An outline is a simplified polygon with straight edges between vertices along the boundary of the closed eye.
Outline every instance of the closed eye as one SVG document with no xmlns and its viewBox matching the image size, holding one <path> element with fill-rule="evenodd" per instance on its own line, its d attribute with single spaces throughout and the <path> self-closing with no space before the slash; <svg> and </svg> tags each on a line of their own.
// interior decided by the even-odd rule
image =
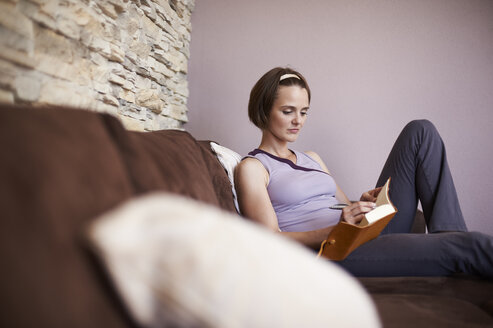
<svg viewBox="0 0 493 328">
<path fill-rule="evenodd" d="M 295 109 L 289 106 L 285 106 L 282 110 L 282 113 L 287 115 L 293 113 L 294 110 Z"/>
<path fill-rule="evenodd" d="M 282 109 L 282 113 L 285 115 L 289 115 L 296 111 L 296 109 L 295 107 L 287 106 Z M 303 108 L 302 110 L 301 108 L 300 114 L 301 116 L 305 116 L 308 115 L 308 108 Z"/>
</svg>

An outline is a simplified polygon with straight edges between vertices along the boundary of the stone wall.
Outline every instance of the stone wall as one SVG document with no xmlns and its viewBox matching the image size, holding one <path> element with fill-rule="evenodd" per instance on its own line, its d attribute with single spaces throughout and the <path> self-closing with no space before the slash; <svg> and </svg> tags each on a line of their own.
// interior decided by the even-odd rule
<svg viewBox="0 0 493 328">
<path fill-rule="evenodd" d="M 195 0 L 0 0 L 0 102 L 65 105 L 110 113 L 120 117 L 127 128 L 135 130 L 154 130 L 168 128 L 180 128 L 187 119 L 187 100 L 188 96 L 187 73 L 191 27 L 191 14 Z"/>
</svg>

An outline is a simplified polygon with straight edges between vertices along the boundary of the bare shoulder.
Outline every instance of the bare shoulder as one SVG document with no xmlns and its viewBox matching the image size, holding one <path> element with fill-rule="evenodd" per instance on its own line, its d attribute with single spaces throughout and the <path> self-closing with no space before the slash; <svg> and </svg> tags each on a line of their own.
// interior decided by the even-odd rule
<svg viewBox="0 0 493 328">
<path fill-rule="evenodd" d="M 311 157 L 315 160 L 319 162 L 320 161 L 322 161 L 321 157 L 315 152 L 313 151 L 305 151 L 305 154 L 309 155 Z"/>
<path fill-rule="evenodd" d="M 321 158 L 316 152 L 312 151 L 305 151 L 305 155 L 306 154 L 312 158 L 314 160 L 321 166 L 323 170 L 330 174 L 330 173 L 327 167 Z"/>
<path fill-rule="evenodd" d="M 236 166 L 235 171 L 235 178 L 240 180 L 247 179 L 249 180 L 253 178 L 258 178 L 260 177 L 264 179 L 267 178 L 268 180 L 268 172 L 260 161 L 254 158 L 245 158 Z"/>
<path fill-rule="evenodd" d="M 260 161 L 254 158 L 248 157 L 238 163 L 235 170 L 239 172 L 248 172 L 253 171 L 266 170 L 265 169 Z"/>
</svg>

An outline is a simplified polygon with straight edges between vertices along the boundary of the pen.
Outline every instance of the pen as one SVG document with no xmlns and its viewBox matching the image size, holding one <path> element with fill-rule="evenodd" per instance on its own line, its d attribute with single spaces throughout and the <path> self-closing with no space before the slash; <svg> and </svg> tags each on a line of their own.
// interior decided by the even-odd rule
<svg viewBox="0 0 493 328">
<path fill-rule="evenodd" d="M 347 206 L 348 206 L 348 204 L 340 203 L 339 204 L 335 204 L 329 207 L 331 209 L 337 210 L 341 210 Z"/>
</svg>

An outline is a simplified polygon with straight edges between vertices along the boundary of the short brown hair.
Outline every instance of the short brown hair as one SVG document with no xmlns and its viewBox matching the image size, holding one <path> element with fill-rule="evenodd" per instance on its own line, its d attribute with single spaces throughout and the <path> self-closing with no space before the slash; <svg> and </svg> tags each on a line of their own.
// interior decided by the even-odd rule
<svg viewBox="0 0 493 328">
<path fill-rule="evenodd" d="M 296 85 L 307 90 L 309 103 L 311 99 L 311 95 L 309 87 L 304 77 L 298 72 L 290 68 L 276 67 L 264 74 L 257 82 L 251 90 L 248 107 L 248 114 L 251 122 L 261 129 L 264 129 L 267 125 L 268 119 L 275 100 L 278 94 L 278 89 L 280 85 L 285 86 L 291 86 Z M 285 78 L 281 81 L 281 77 L 286 74 L 293 74 L 300 78 L 293 76 Z"/>
</svg>

